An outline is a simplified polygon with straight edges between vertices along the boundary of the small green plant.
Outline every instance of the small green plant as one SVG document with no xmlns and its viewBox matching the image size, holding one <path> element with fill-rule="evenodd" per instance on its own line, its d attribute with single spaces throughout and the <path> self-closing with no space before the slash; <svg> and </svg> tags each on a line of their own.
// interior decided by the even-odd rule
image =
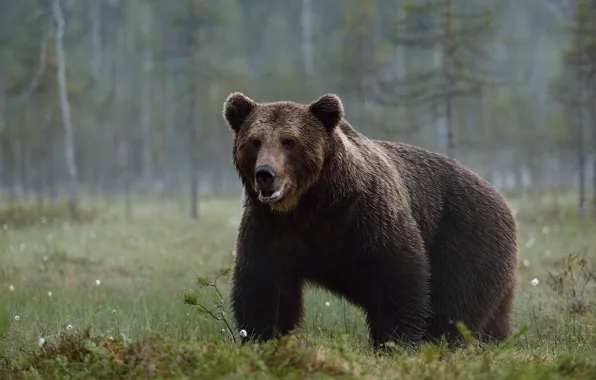
<svg viewBox="0 0 596 380">
<path fill-rule="evenodd" d="M 594 304 L 594 300 L 590 300 L 587 296 L 586 290 L 592 285 L 596 285 L 596 272 L 590 268 L 589 264 L 586 258 L 586 251 L 580 253 L 575 251 L 562 260 L 562 270 L 557 273 L 549 272 L 549 276 L 547 283 L 553 292 L 565 300 L 565 309 L 573 313 L 584 313 Z"/>
<path fill-rule="evenodd" d="M 458 331 L 461 335 L 463 339 L 464 344 L 469 346 L 472 345 L 477 346 L 479 342 L 477 338 L 473 335 L 472 331 L 467 327 L 465 323 L 461 321 L 457 321 L 456 323 L 456 327 Z"/>
<path fill-rule="evenodd" d="M 209 287 L 212 287 L 215 291 L 218 297 L 214 307 L 208 307 L 198 302 L 198 295 L 195 293 L 184 292 L 184 303 L 195 307 L 197 311 L 207 314 L 216 320 L 224 323 L 234 342 L 237 343 L 234 333 L 226 317 L 223 296 L 217 285 L 217 282 L 220 278 L 228 276 L 231 272 L 231 268 L 226 267 L 219 270 L 218 274 L 214 278 L 198 275 L 196 280 L 197 288 L 202 289 Z"/>
</svg>

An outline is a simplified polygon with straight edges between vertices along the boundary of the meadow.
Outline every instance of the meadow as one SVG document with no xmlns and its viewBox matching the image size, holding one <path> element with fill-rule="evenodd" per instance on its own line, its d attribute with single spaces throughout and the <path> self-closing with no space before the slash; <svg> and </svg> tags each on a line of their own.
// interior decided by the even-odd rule
<svg viewBox="0 0 596 380">
<path fill-rule="evenodd" d="M 411 354 L 397 348 L 392 355 L 378 356 L 371 353 L 362 311 L 320 289 L 307 289 L 305 322 L 297 335 L 264 344 L 239 347 L 233 340 L 239 338 L 228 309 L 229 276 L 222 276 L 216 284 L 223 297 L 224 322 L 187 303 L 196 301 L 209 310 L 222 305 L 216 289 L 208 285 L 219 272 L 233 265 L 234 244 L 241 208 L 239 197 L 228 199 L 203 199 L 200 205 L 201 215 L 199 222 L 191 220 L 182 202 L 134 198 L 132 218 L 126 218 L 121 200 L 82 200 L 83 214 L 76 220 L 69 218 L 66 206 L 0 205 L 0 379 L 123 379 L 134 378 L 219 379 L 283 378 L 442 379 L 596 379 L 596 278 L 596 223 L 577 219 L 573 195 L 559 196 L 555 202 L 550 196 L 531 194 L 510 200 L 519 220 L 519 283 L 513 320 L 514 333 L 509 340 L 497 346 L 478 347 L 472 339 L 461 349 L 450 350 L 443 345 L 422 345 Z"/>
</svg>

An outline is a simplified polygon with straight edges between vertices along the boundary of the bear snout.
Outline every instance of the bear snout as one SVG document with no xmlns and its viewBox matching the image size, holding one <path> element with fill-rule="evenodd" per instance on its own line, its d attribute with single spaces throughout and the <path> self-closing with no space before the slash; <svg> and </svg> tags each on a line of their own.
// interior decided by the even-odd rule
<svg viewBox="0 0 596 380">
<path fill-rule="evenodd" d="M 261 202 L 266 203 L 270 203 L 278 200 L 281 196 L 281 190 L 278 182 L 278 176 L 275 170 L 270 165 L 259 165 L 255 171 L 255 190 L 259 193 L 258 197 Z"/>
<path fill-rule="evenodd" d="M 275 182 L 277 176 L 273 168 L 267 165 L 258 166 L 255 171 L 255 180 L 257 187 L 261 190 L 271 190 Z"/>
</svg>

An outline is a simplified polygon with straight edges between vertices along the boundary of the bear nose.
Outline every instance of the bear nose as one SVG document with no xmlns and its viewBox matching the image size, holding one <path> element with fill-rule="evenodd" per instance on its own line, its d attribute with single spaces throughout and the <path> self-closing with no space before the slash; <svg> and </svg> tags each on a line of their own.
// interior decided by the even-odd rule
<svg viewBox="0 0 596 380">
<path fill-rule="evenodd" d="M 274 170 L 269 166 L 260 166 L 256 168 L 255 174 L 255 178 L 258 185 L 263 186 L 271 186 L 274 181 L 276 176 Z"/>
</svg>

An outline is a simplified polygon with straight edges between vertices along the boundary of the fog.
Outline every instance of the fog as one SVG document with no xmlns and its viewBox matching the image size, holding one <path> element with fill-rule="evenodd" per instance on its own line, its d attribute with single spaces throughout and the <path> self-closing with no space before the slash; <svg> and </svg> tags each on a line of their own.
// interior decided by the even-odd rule
<svg viewBox="0 0 596 380">
<path fill-rule="evenodd" d="M 439 0 L 428 1 L 364 0 L 217 0 L 61 0 L 1 0 L 0 5 L 0 189 L 10 201 L 50 202 L 68 196 L 75 206 L 81 193 L 103 197 L 148 193 L 191 200 L 190 214 L 198 218 L 196 205 L 203 196 L 227 194 L 240 197 L 242 188 L 232 165 L 232 134 L 222 118 L 222 105 L 229 92 L 240 91 L 257 101 L 291 100 L 308 103 L 325 93 L 337 93 L 344 103 L 347 119 L 355 128 L 370 137 L 415 144 L 453 157 L 513 196 L 531 190 L 574 191 L 581 211 L 596 190 L 596 104 L 593 93 L 596 88 L 596 30 L 588 20 L 596 7 L 596 2 L 581 1 L 581 10 L 573 0 Z"/>
</svg>

